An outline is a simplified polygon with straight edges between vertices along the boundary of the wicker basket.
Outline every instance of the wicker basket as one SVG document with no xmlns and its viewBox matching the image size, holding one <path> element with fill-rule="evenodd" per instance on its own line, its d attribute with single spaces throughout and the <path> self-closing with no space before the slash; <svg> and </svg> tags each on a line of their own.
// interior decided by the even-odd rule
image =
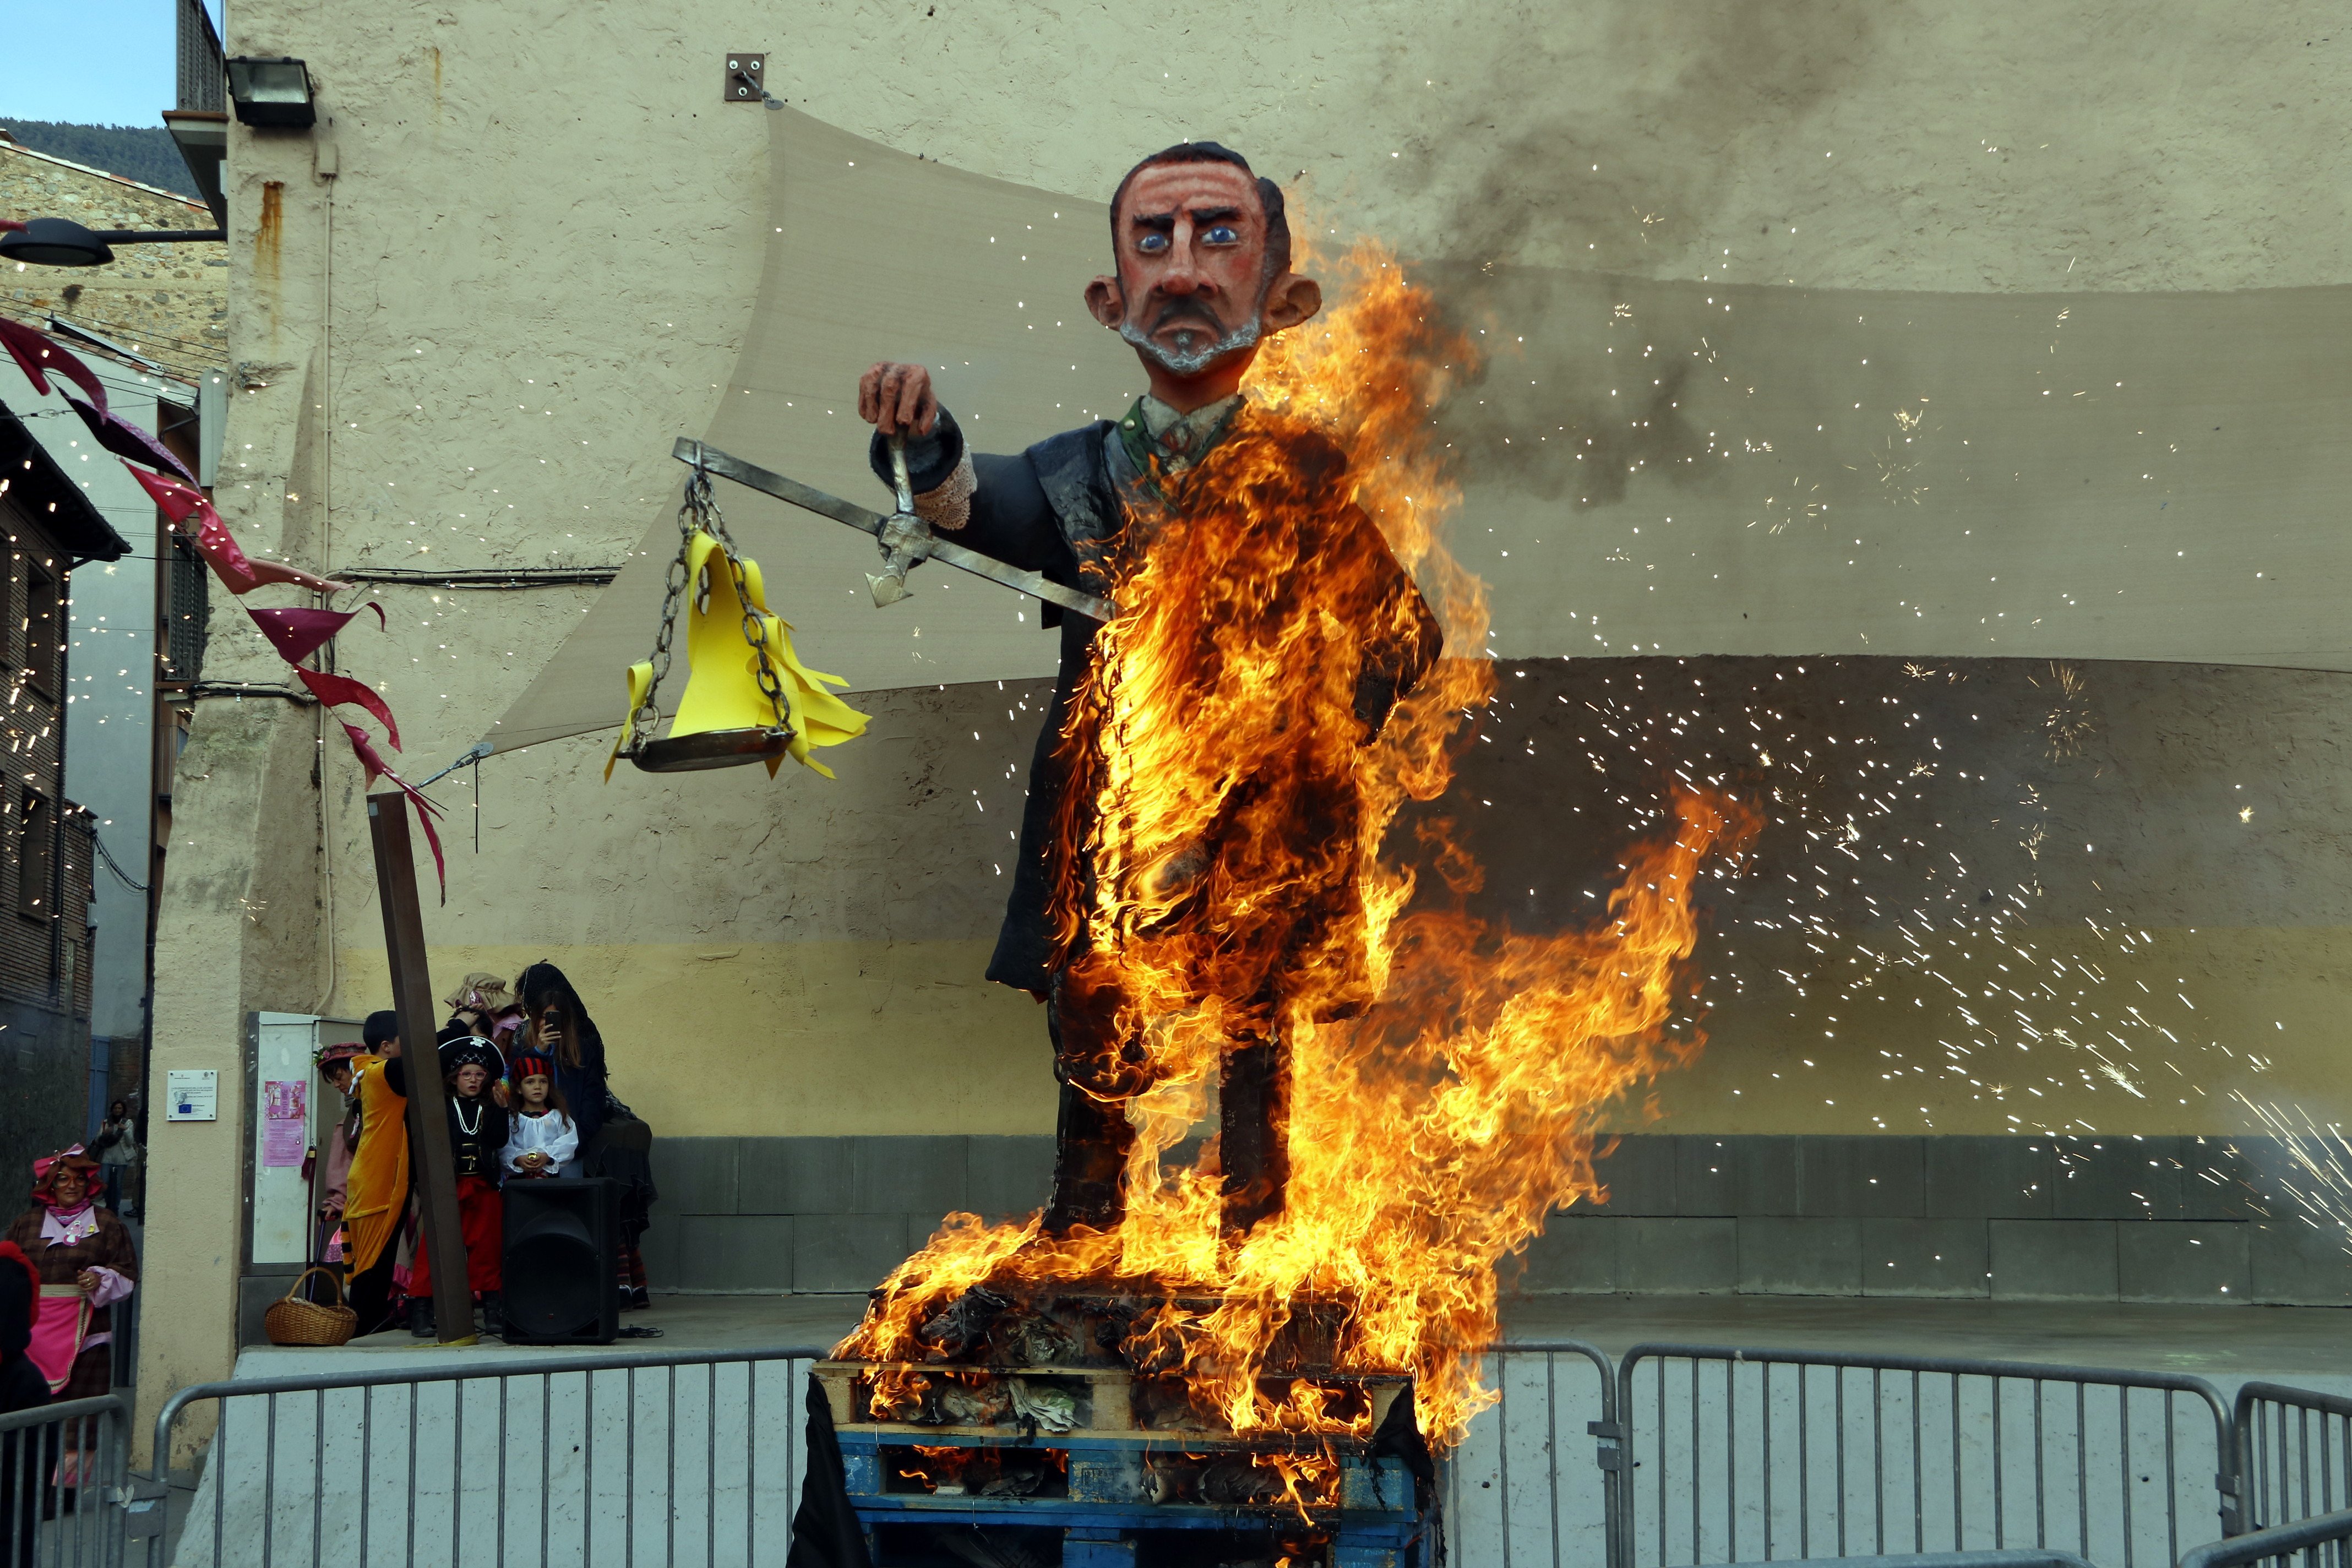
<svg viewBox="0 0 2352 1568">
<path fill-rule="evenodd" d="M 338 1271 L 323 1267 L 312 1267 L 298 1276 L 286 1297 L 272 1304 L 264 1314 L 264 1330 L 271 1344 L 282 1346 L 341 1346 L 350 1342 L 359 1323 L 355 1310 L 341 1303 L 342 1289 Z M 297 1292 L 311 1274 L 325 1274 L 335 1285 L 339 1303 L 329 1307 L 299 1298 Z"/>
</svg>

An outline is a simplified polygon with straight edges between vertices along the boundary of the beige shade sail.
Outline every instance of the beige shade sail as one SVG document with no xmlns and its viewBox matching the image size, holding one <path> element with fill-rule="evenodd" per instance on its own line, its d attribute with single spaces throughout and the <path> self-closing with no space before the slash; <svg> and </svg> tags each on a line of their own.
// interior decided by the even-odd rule
<svg viewBox="0 0 2352 1568">
<path fill-rule="evenodd" d="M 892 503 L 866 466 L 867 429 L 855 413 L 856 378 L 882 358 L 924 363 L 972 443 L 986 449 L 1018 450 L 1051 433 L 1128 407 L 1143 387 L 1132 353 L 1086 315 L 1079 298 L 1108 247 L 1105 207 L 961 172 L 889 150 L 787 109 L 770 112 L 772 232 L 760 300 L 722 408 L 702 437 L 723 450 L 879 511 Z M 740 487 L 716 480 L 719 500 L 736 541 L 762 565 L 771 606 L 794 626 L 794 646 L 811 668 L 843 676 L 858 690 L 1050 674 L 1058 640 L 1042 628 L 1037 602 L 933 563 L 912 574 L 913 598 L 877 611 L 864 577 L 880 567 L 873 538 Z M 625 666 L 646 657 L 658 621 L 666 571 L 678 546 L 673 500 L 653 520 L 643 546 L 486 739 L 496 752 L 617 725 L 624 717 Z M 687 671 L 681 658 L 661 696 L 672 712 Z M 647 431 L 646 439 L 667 449 L 674 433 Z"/>
<path fill-rule="evenodd" d="M 1458 555 L 1490 584 L 1493 626 L 1485 644 L 1453 627 L 1451 651 L 1521 658 L 1661 653 L 2107 658 L 2352 668 L 2338 607 L 2352 582 L 2344 498 L 2352 494 L 2352 373 L 2336 349 L 2352 330 L 2352 288 L 2227 293 L 1924 294 L 1685 282 L 1439 264 L 1416 268 L 1481 348 L 1482 369 L 1440 415 L 1465 491 L 1450 532 Z M 974 175 L 897 153 L 787 110 L 771 113 L 773 233 L 752 327 L 707 441 L 734 455 L 880 510 L 889 502 L 868 470 L 854 384 L 877 358 L 922 361 L 977 447 L 1005 452 L 1127 405 L 1142 386 L 1131 353 L 1083 313 L 1081 289 L 1108 261 L 1103 205 Z M 868 537 L 722 481 L 719 500 L 808 663 L 865 689 L 1045 676 L 1055 657 L 1034 601 L 934 563 L 916 572 L 913 600 L 877 611 L 864 582 L 877 557 Z M 626 666 L 649 648 L 677 532 L 666 506 L 641 550 L 487 738 L 497 752 L 617 725 Z"/>
</svg>

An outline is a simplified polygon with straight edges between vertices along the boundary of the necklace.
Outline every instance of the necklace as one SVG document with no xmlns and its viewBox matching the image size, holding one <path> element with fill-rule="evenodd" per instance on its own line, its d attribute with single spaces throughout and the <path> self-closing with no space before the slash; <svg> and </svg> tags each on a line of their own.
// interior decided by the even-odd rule
<svg viewBox="0 0 2352 1568">
<path fill-rule="evenodd" d="M 462 1131 L 469 1138 L 478 1137 L 484 1112 L 484 1107 L 478 1101 L 475 1106 L 475 1118 L 469 1126 L 465 1121 L 463 1101 L 452 1100 L 451 1105 L 453 1113 Z"/>
</svg>

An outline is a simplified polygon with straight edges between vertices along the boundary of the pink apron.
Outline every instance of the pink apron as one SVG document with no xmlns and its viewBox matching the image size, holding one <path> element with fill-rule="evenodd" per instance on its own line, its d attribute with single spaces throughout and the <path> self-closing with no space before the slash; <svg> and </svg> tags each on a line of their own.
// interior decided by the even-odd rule
<svg viewBox="0 0 2352 1568">
<path fill-rule="evenodd" d="M 89 1299 L 76 1285 L 44 1285 L 41 1289 L 27 1355 L 46 1378 L 52 1395 L 65 1385 L 86 1337 L 92 1312 Z"/>
</svg>

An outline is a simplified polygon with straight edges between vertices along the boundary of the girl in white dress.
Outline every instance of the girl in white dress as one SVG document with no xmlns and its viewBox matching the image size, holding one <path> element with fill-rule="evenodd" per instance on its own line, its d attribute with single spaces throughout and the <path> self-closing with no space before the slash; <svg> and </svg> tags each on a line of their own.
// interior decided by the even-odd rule
<svg viewBox="0 0 2352 1568">
<path fill-rule="evenodd" d="M 511 1075 L 516 1095 L 509 1117 L 510 1134 L 499 1159 L 508 1180 L 564 1177 L 577 1175 L 579 1135 L 561 1089 L 556 1085 L 552 1060 L 541 1052 L 526 1049 L 514 1058 Z"/>
</svg>

